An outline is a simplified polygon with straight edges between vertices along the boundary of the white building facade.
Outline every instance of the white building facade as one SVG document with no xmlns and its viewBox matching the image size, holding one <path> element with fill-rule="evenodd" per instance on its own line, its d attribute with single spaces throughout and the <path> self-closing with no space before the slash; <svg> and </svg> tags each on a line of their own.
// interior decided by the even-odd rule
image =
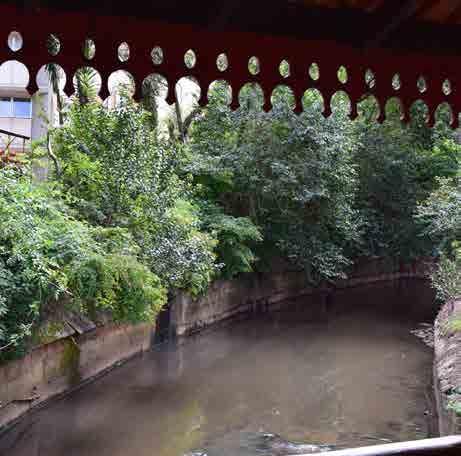
<svg viewBox="0 0 461 456">
<path fill-rule="evenodd" d="M 38 139 L 44 136 L 50 124 L 56 124 L 56 103 L 47 72 L 42 68 L 36 77 L 39 90 L 32 97 L 26 90 L 31 75 L 23 64 L 17 61 L 6 61 L 0 67 L 0 129 L 16 134 L 28 137 L 32 140 Z M 23 140 L 19 138 L 14 139 L 3 132 L 0 136 L 0 149 L 3 154 L 8 144 L 10 152 L 21 152 L 24 146 L 26 150 L 30 150 L 30 141 L 26 141 L 23 145 Z"/>
</svg>

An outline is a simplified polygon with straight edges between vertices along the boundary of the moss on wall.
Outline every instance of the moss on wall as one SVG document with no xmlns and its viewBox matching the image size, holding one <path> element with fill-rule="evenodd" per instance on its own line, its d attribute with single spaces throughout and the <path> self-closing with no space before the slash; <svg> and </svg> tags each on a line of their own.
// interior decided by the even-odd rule
<svg viewBox="0 0 461 456">
<path fill-rule="evenodd" d="M 65 324 L 60 321 L 52 321 L 45 324 L 35 329 L 32 338 L 32 342 L 35 346 L 48 344 L 62 338 L 62 334 L 65 329 Z"/>
<path fill-rule="evenodd" d="M 71 384 L 75 384 L 81 381 L 81 376 L 79 371 L 80 357 L 80 349 L 74 338 L 71 337 L 64 341 L 64 348 L 60 362 L 59 369 L 59 374 L 64 375 L 68 377 Z"/>
</svg>

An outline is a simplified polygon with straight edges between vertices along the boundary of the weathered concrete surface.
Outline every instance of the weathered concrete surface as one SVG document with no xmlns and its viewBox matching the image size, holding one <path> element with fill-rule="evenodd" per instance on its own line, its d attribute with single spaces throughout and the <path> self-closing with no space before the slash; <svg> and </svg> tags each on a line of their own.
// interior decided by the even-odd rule
<svg viewBox="0 0 461 456">
<path fill-rule="evenodd" d="M 447 302 L 442 308 L 435 322 L 434 341 L 435 354 L 434 365 L 435 390 L 437 401 L 437 405 L 439 416 L 439 427 L 441 435 L 452 435 L 461 433 L 461 417 L 456 414 L 449 406 L 458 403 L 461 409 L 461 331 L 455 330 L 451 325 L 454 320 L 461 318 L 461 298 Z"/>
<path fill-rule="evenodd" d="M 185 336 L 217 323 L 232 318 L 237 318 L 259 308 L 273 307 L 278 303 L 302 294 L 310 293 L 310 288 L 306 287 L 305 278 L 303 274 L 295 272 L 262 275 L 250 274 L 243 276 L 237 280 L 219 280 L 213 283 L 206 295 L 195 299 L 185 293 L 178 293 L 171 303 L 171 320 L 177 336 Z"/>
<path fill-rule="evenodd" d="M 332 299 L 341 302 L 346 306 L 353 301 L 368 301 L 372 305 L 388 306 L 390 311 L 399 311 L 403 301 L 406 310 L 413 315 L 418 314 L 421 319 L 430 318 L 434 313 L 434 292 L 428 284 L 428 274 L 432 264 L 421 261 L 406 265 L 386 260 L 378 259 L 360 262 L 350 274 L 348 279 L 338 281 L 336 284 L 314 288 L 307 285 L 304 272 L 279 272 L 264 274 L 247 274 L 236 280 L 220 280 L 213 283 L 206 295 L 195 299 L 184 293 L 176 294 L 171 303 L 171 320 L 175 334 L 180 337 L 189 335 L 220 322 L 241 318 L 253 312 L 264 310 L 276 310 L 283 306 L 288 306 L 296 303 L 297 298 L 309 296 L 310 308 L 305 310 L 310 311 L 313 318 L 320 317 L 327 312 Z M 395 300 L 396 291 L 403 299 Z M 370 299 L 370 292 L 375 296 Z"/>
<path fill-rule="evenodd" d="M 97 375 L 117 363 L 149 348 L 152 330 L 152 325 L 143 324 L 134 326 L 130 325 L 112 325 L 98 328 L 90 332 L 61 339 L 34 349 L 26 357 L 0 366 L 0 429 L 29 410 L 62 393 Z"/>
</svg>

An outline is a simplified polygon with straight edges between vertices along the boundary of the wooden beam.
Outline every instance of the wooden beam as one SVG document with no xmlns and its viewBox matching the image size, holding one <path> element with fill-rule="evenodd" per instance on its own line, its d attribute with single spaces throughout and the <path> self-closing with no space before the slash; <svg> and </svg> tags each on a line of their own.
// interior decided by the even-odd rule
<svg viewBox="0 0 461 456">
<path fill-rule="evenodd" d="M 243 2 L 243 0 L 227 0 L 218 3 L 218 11 L 214 10 L 210 18 L 209 24 L 209 28 L 213 30 L 220 30 L 228 25 Z"/>
<path fill-rule="evenodd" d="M 373 12 L 377 9 L 381 7 L 382 7 L 383 1 L 384 0 L 371 0 L 369 4 L 366 6 L 365 11 L 369 12 L 369 13 Z"/>
<path fill-rule="evenodd" d="M 405 22 L 413 17 L 422 10 L 430 8 L 435 2 L 434 0 L 406 0 L 402 1 L 396 1 L 384 2 L 382 8 L 374 9 L 374 14 L 386 17 L 381 28 L 374 37 L 368 40 L 365 45 L 365 49 L 382 46 L 387 41 L 394 31 L 398 28 Z"/>
<path fill-rule="evenodd" d="M 426 0 L 421 6 L 418 10 L 417 12 L 420 17 L 422 16 L 429 11 L 438 3 L 440 3 L 439 0 Z M 422 17 L 421 20 L 424 20 Z"/>
<path fill-rule="evenodd" d="M 448 23 L 459 23 L 461 20 L 461 3 L 449 16 L 446 21 Z"/>
</svg>

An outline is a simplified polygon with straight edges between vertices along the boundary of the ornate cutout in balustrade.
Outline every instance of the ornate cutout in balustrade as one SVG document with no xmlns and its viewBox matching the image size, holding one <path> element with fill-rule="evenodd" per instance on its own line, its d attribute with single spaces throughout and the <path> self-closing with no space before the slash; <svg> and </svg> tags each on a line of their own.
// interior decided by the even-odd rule
<svg viewBox="0 0 461 456">
<path fill-rule="evenodd" d="M 188 69 L 190 69 L 194 68 L 197 62 L 197 58 L 195 52 L 191 49 L 190 49 L 185 53 L 184 57 L 184 61 L 185 65 Z"/>
<path fill-rule="evenodd" d="M 59 65 L 68 76 L 63 92 L 70 96 L 73 92 L 73 75 L 81 68 L 88 67 L 89 60 L 101 79 L 100 97 L 104 100 L 109 95 L 111 74 L 122 69 L 128 73 L 129 87 L 136 99 L 142 98 L 143 82 L 155 71 L 163 75 L 169 87 L 174 87 L 182 77 L 194 76 L 202 88 L 199 101 L 203 106 L 207 101 L 208 88 L 213 81 L 224 81 L 232 88 L 231 107 L 235 109 L 245 97 L 245 84 L 252 82 L 265 96 L 262 100 L 263 109 L 271 109 L 271 97 L 278 86 L 287 86 L 291 90 L 295 112 L 302 111 L 306 91 L 316 88 L 324 103 L 324 115 L 331 115 L 331 97 L 340 91 L 346 94 L 351 105 L 351 118 L 357 117 L 357 104 L 368 94 L 374 95 L 380 114 L 378 120 L 384 120 L 388 101 L 397 95 L 400 101 L 403 121 L 410 119 L 411 108 L 419 99 L 427 108 L 427 118 L 431 124 L 440 105 L 448 106 L 453 118 L 452 127 L 458 127 L 458 115 L 461 110 L 461 92 L 457 88 L 461 73 L 458 56 L 442 56 L 396 53 L 380 48 L 368 52 L 332 42 L 304 40 L 278 36 L 266 36 L 243 32 L 222 32 L 190 26 L 168 24 L 141 18 L 112 16 L 41 10 L 39 21 L 37 15 L 9 4 L 1 4 L 0 13 L 7 23 L 0 35 L 0 61 L 17 60 L 27 66 L 30 76 L 27 89 L 32 95 L 37 89 L 36 76 L 42 67 L 51 61 Z M 166 102 L 174 102 L 174 90 L 168 90 Z"/>
</svg>

